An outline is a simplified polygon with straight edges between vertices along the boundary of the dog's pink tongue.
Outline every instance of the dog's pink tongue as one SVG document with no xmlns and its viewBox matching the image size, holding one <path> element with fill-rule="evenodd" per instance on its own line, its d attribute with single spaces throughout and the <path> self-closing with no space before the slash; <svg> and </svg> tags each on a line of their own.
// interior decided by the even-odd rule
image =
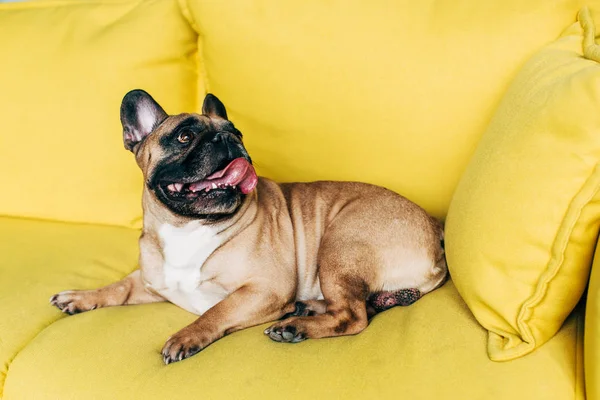
<svg viewBox="0 0 600 400">
<path fill-rule="evenodd" d="M 198 183 L 203 186 L 207 184 L 226 185 L 235 186 L 239 187 L 243 194 L 248 194 L 256 187 L 258 180 L 256 173 L 252 165 L 244 158 L 236 158 L 229 165 L 222 170 L 215 173 L 207 177 L 205 181 Z"/>
</svg>

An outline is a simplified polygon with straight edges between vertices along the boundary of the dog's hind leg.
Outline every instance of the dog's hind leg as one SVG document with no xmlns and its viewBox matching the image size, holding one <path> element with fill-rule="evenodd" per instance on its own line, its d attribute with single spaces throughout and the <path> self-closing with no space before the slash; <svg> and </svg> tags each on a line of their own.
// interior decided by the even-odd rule
<svg viewBox="0 0 600 400">
<path fill-rule="evenodd" d="M 298 342 L 308 338 L 317 338 L 356 334 L 362 331 L 368 324 L 366 305 L 365 301 L 369 293 L 369 283 L 365 280 L 366 271 L 371 270 L 371 264 L 376 262 L 367 246 L 356 243 L 350 243 L 342 249 L 340 245 L 336 244 L 334 251 L 329 251 L 327 243 L 323 243 L 319 260 L 319 275 L 322 292 L 325 300 L 326 308 L 324 313 L 313 316 L 292 316 L 276 323 L 264 332 L 273 340 L 283 342 Z"/>
<path fill-rule="evenodd" d="M 354 280 L 355 282 L 341 280 L 336 282 L 332 282 L 328 285 L 322 281 L 323 292 L 328 304 L 325 313 L 313 316 L 292 316 L 276 323 L 264 332 L 272 339 L 281 342 L 298 342 L 308 338 L 318 338 L 335 336 L 356 334 L 360 332 L 368 325 L 367 312 L 365 304 L 365 298 L 367 294 L 366 287 L 362 282 Z"/>
</svg>

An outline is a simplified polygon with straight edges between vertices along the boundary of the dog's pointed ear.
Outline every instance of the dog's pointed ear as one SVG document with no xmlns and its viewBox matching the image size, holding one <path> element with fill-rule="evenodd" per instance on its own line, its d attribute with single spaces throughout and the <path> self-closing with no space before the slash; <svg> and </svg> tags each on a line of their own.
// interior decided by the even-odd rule
<svg viewBox="0 0 600 400">
<path fill-rule="evenodd" d="M 221 101 L 217 97 L 210 93 L 208 93 L 205 98 L 203 104 L 202 109 L 202 113 L 210 117 L 218 117 L 223 119 L 227 119 L 227 113 L 225 107 Z"/>
<path fill-rule="evenodd" d="M 125 148 L 132 151 L 135 145 L 140 142 L 148 135 L 163 121 L 168 117 L 167 113 L 161 107 L 148 93 L 139 89 L 128 92 L 123 98 L 120 110 L 120 117 L 123 128 L 123 139 Z"/>
</svg>

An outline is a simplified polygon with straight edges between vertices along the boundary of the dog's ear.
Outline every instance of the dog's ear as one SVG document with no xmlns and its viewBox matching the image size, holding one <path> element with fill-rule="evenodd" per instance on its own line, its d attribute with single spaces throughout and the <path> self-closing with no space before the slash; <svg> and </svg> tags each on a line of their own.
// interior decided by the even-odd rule
<svg viewBox="0 0 600 400">
<path fill-rule="evenodd" d="M 132 151 L 135 145 L 140 142 L 148 135 L 163 121 L 169 116 L 160 106 L 148 93 L 139 89 L 128 92 L 123 98 L 120 110 L 120 117 L 123 128 L 123 139 L 125 148 Z"/>
<path fill-rule="evenodd" d="M 208 93 L 205 98 L 203 104 L 202 109 L 202 113 L 210 117 L 218 117 L 223 119 L 227 119 L 227 115 L 225 107 L 221 101 L 215 96 L 210 93 Z"/>
</svg>

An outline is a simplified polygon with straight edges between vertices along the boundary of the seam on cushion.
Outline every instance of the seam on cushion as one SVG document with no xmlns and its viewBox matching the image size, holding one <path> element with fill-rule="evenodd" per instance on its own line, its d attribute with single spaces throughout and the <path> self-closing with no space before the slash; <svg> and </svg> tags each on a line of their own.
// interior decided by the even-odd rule
<svg viewBox="0 0 600 400">
<path fill-rule="evenodd" d="M 204 42 L 201 28 L 194 16 L 189 4 L 189 0 L 178 0 L 178 3 L 183 15 L 197 34 L 197 55 L 196 59 L 197 65 L 198 80 L 203 82 L 204 93 L 197 93 L 197 111 L 201 111 L 202 100 L 199 95 L 203 98 L 210 90 L 208 75 L 206 68 L 204 54 Z"/>
<path fill-rule="evenodd" d="M 187 0 L 177 0 L 180 9 L 183 15 L 192 28 L 197 32 L 195 33 L 199 33 L 198 25 L 197 25 L 192 13 L 189 7 Z"/>
<path fill-rule="evenodd" d="M 525 341 L 534 345 L 536 343 L 528 323 L 533 313 L 532 309 L 538 305 L 545 296 L 549 285 L 559 272 L 564 262 L 564 256 L 570 240 L 573 231 L 578 222 L 582 211 L 597 194 L 600 188 L 600 164 L 596 164 L 591 176 L 587 178 L 585 182 L 572 200 L 562 221 L 559 227 L 553 244 L 551 248 L 551 257 L 540 279 L 532 296 L 524 302 L 517 318 L 517 323 L 519 330 Z M 583 203 L 579 206 L 579 201 L 583 198 Z"/>
<path fill-rule="evenodd" d="M 204 42 L 204 36 L 199 27 L 197 33 L 198 35 L 198 41 L 197 45 L 198 49 L 198 55 L 197 59 L 198 63 L 199 78 L 202 79 L 204 86 L 204 92 L 202 95 L 202 99 L 198 99 L 201 108 L 203 98 L 206 94 L 210 92 L 210 84 L 208 76 L 208 72 L 206 66 L 204 52 L 205 45 Z M 197 110 L 201 112 L 201 109 Z"/>
<path fill-rule="evenodd" d="M 133 231 L 140 231 L 143 229 L 124 225 L 112 224 L 96 222 L 79 221 L 75 221 L 55 219 L 39 217 L 29 216 L 12 215 L 6 214 L 0 214 L 0 218 L 14 219 L 19 220 L 25 220 L 43 222 L 63 224 L 76 225 L 94 226 L 98 227 L 111 228 L 121 229 Z"/>
<path fill-rule="evenodd" d="M 582 48 L 584 57 L 591 60 L 598 62 L 600 61 L 600 49 L 595 40 L 595 25 L 592 17 L 588 7 L 587 6 L 582 8 L 579 12 L 577 17 L 581 27 L 583 31 L 583 37 Z"/>
<path fill-rule="evenodd" d="M 6 3 L 0 3 L 0 11 L 9 10 L 16 10 L 35 9 L 56 7 L 61 6 L 79 5 L 98 4 L 110 4 L 133 3 L 139 3 L 141 0 L 88 0 L 84 2 L 80 0 L 58 0 L 56 1 L 25 1 Z"/>
<path fill-rule="evenodd" d="M 203 61 L 201 55 L 200 30 L 191 10 L 187 0 L 175 0 L 178 6 L 179 11 L 185 20 L 195 33 L 196 34 L 195 41 L 195 48 L 196 50 L 194 59 L 195 63 L 195 67 L 194 71 L 196 75 L 195 82 L 196 87 L 194 93 L 194 111 L 197 112 L 201 109 L 199 101 L 200 100 L 199 96 L 200 80 L 204 81 L 202 87 L 207 88 L 206 77 L 203 66 Z"/>
</svg>

